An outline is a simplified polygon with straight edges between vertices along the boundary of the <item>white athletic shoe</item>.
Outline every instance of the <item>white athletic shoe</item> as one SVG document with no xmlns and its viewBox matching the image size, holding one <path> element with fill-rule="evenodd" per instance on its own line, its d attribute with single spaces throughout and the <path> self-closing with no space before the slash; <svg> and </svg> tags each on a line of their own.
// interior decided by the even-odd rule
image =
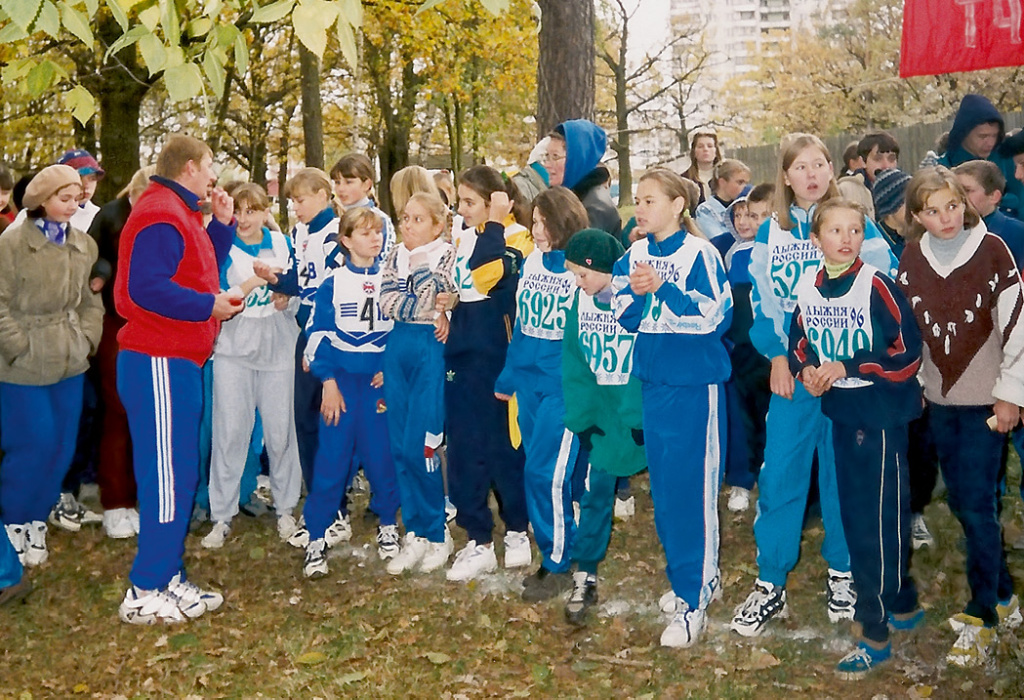
<svg viewBox="0 0 1024 700">
<path fill-rule="evenodd" d="M 132 509 L 126 508 L 115 508 L 104 511 L 103 516 L 103 526 L 107 537 L 115 539 L 127 539 L 136 536 L 137 531 L 130 515 Z"/>
<path fill-rule="evenodd" d="M 324 537 L 328 547 L 334 547 L 341 543 L 350 541 L 352 537 L 352 529 L 349 516 L 344 514 L 339 510 L 335 519 L 327 529 Z"/>
<path fill-rule="evenodd" d="M 660 640 L 661 647 L 686 648 L 691 646 L 697 642 L 705 629 L 707 622 L 706 614 L 704 610 L 691 609 L 685 601 L 679 599 L 676 603 L 676 611 L 671 621 L 662 634 Z"/>
<path fill-rule="evenodd" d="M 613 517 L 620 520 L 627 520 L 631 518 L 635 515 L 635 496 L 630 496 L 626 499 L 622 499 L 616 498 L 614 504 Z"/>
<path fill-rule="evenodd" d="M 659 607 L 662 612 L 671 615 L 677 613 L 677 604 L 681 599 L 676 596 L 674 591 L 671 588 L 663 594 L 659 600 Z M 709 584 L 711 592 L 710 600 L 709 604 L 721 600 L 723 593 L 723 589 L 720 576 L 716 575 Z"/>
<path fill-rule="evenodd" d="M 47 524 L 43 521 L 33 521 L 26 527 L 26 543 L 25 566 L 37 566 L 46 562 L 48 558 L 48 553 L 46 540 L 47 530 Z"/>
<path fill-rule="evenodd" d="M 202 589 L 191 581 L 183 578 L 180 571 L 170 581 L 167 588 L 167 593 L 177 600 L 179 608 L 190 618 L 194 618 L 206 612 L 212 612 L 220 608 L 224 601 L 223 595 L 216 591 Z M 194 615 L 194 611 L 201 605 L 203 611 Z"/>
<path fill-rule="evenodd" d="M 141 526 L 140 521 L 140 516 L 139 512 L 137 508 L 130 508 L 128 514 L 131 521 L 136 534 L 139 534 Z"/>
<path fill-rule="evenodd" d="M 441 568 L 446 565 L 453 551 L 454 547 L 453 541 L 446 527 L 444 541 L 440 543 L 428 542 L 428 548 L 419 563 L 419 571 L 423 573 L 427 573 Z"/>
<path fill-rule="evenodd" d="M 400 550 L 400 539 L 396 525 L 379 525 L 376 540 L 378 548 L 378 555 L 383 560 L 390 560 L 399 554 Z"/>
<path fill-rule="evenodd" d="M 187 618 L 180 609 L 174 599 L 163 590 L 145 590 L 132 586 L 128 590 L 119 608 L 119 617 L 124 623 L 143 625 L 152 625 L 158 623 L 173 624 L 185 622 Z"/>
<path fill-rule="evenodd" d="M 324 537 L 311 542 L 307 545 L 303 569 L 303 573 L 306 578 L 313 579 L 318 579 L 324 577 L 329 573 L 329 569 L 327 561 L 327 546 Z"/>
<path fill-rule="evenodd" d="M 840 572 L 829 568 L 828 574 L 827 593 L 827 607 L 829 619 L 833 624 L 845 619 L 853 620 L 856 601 L 856 594 L 853 583 L 853 578 L 851 572 Z"/>
<path fill-rule="evenodd" d="M 291 546 L 302 549 L 305 549 L 309 543 L 309 533 L 304 523 L 304 517 L 300 515 L 296 522 L 297 528 L 295 532 L 285 541 Z"/>
<path fill-rule="evenodd" d="M 731 487 L 727 503 L 728 510 L 732 512 L 744 512 L 750 507 L 750 490 L 740 487 Z"/>
<path fill-rule="evenodd" d="M 934 539 L 922 514 L 912 514 L 911 527 L 912 547 L 916 550 L 926 546 L 930 547 L 934 545 Z"/>
<path fill-rule="evenodd" d="M 452 566 L 446 573 L 447 580 L 455 582 L 462 582 L 471 580 L 485 573 L 494 572 L 497 568 L 497 561 L 494 549 L 493 543 L 478 545 L 475 540 L 470 540 L 464 548 L 459 551 Z"/>
<path fill-rule="evenodd" d="M 301 528 L 293 515 L 286 513 L 278 516 L 277 521 L 277 530 L 280 539 L 285 542 L 289 542 L 291 537 Z"/>
<path fill-rule="evenodd" d="M 27 524 L 7 524 L 5 527 L 7 535 L 18 557 L 20 563 L 24 566 L 27 550 Z"/>
<path fill-rule="evenodd" d="M 386 569 L 389 574 L 398 575 L 407 570 L 411 570 L 419 565 L 431 544 L 425 538 L 417 537 L 414 532 L 407 532 L 402 541 L 400 552 L 388 562 Z"/>
<path fill-rule="evenodd" d="M 458 512 L 456 507 L 450 500 L 448 496 L 445 496 L 445 503 L 446 523 L 450 523 L 453 519 L 454 520 Z"/>
<path fill-rule="evenodd" d="M 59 497 L 58 501 L 53 507 L 48 517 L 48 521 L 55 526 L 70 532 L 76 532 L 80 531 L 82 523 L 79 509 L 80 507 L 72 492 L 62 492 Z"/>
<path fill-rule="evenodd" d="M 506 569 L 526 567 L 532 565 L 532 550 L 529 538 L 526 532 L 522 531 L 507 531 L 504 537 L 505 550 L 504 559 L 504 565 Z"/>
<path fill-rule="evenodd" d="M 215 522 L 210 532 L 202 539 L 201 543 L 204 548 L 211 549 L 217 549 L 223 547 L 231 531 L 230 522 Z"/>
</svg>

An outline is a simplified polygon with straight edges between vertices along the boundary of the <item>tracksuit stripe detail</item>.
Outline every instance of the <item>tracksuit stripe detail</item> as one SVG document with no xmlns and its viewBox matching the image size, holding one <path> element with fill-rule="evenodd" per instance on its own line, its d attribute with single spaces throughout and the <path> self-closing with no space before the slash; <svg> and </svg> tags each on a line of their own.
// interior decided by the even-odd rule
<svg viewBox="0 0 1024 700">
<path fill-rule="evenodd" d="M 885 498 L 886 446 L 886 431 L 881 430 L 881 451 L 880 458 L 881 462 L 878 509 L 878 524 L 879 530 L 878 534 L 879 554 L 879 574 L 878 599 L 879 609 L 886 612 L 883 593 L 886 589 L 886 567 L 883 514 Z"/>
<path fill-rule="evenodd" d="M 563 435 L 552 479 L 552 488 L 553 524 L 551 561 L 561 563 L 564 559 L 566 539 L 564 516 L 563 492 L 569 459 L 572 453 L 574 434 L 566 428 Z"/>
<path fill-rule="evenodd" d="M 721 461 L 721 446 L 719 430 L 719 386 L 711 383 L 708 387 L 708 404 L 706 434 L 705 457 L 703 468 L 704 479 L 703 492 L 704 527 L 703 538 L 704 548 L 702 570 L 702 583 L 699 596 L 699 607 L 704 610 L 710 603 L 711 593 L 709 585 L 718 574 L 717 554 L 718 550 L 717 490 Z"/>
<path fill-rule="evenodd" d="M 158 522 L 162 524 L 173 522 L 175 515 L 175 502 L 173 468 L 172 431 L 172 408 L 168 362 L 167 358 L 153 357 L 151 361 L 151 369 L 153 380 L 153 394 L 155 421 L 155 448 L 157 463 L 158 507 Z"/>
</svg>

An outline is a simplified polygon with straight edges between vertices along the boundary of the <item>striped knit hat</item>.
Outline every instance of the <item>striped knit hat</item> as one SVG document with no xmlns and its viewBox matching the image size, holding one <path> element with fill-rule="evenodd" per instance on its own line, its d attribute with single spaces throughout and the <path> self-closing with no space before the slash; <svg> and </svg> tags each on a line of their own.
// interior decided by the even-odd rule
<svg viewBox="0 0 1024 700">
<path fill-rule="evenodd" d="M 905 201 L 905 194 L 911 176 L 901 170 L 893 168 L 885 170 L 878 173 L 872 188 L 872 194 L 876 219 L 880 220 L 887 216 L 896 212 Z"/>
</svg>

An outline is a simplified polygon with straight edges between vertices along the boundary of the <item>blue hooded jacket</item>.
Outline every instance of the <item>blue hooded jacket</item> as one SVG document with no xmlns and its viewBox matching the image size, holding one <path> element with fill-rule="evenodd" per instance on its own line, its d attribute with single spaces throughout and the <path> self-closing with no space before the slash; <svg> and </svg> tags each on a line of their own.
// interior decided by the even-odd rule
<svg viewBox="0 0 1024 700">
<path fill-rule="evenodd" d="M 607 148 L 607 136 L 604 130 L 589 120 L 580 119 L 563 122 L 554 129 L 566 139 L 566 158 L 562 186 L 573 189 L 581 180 L 598 166 Z"/>
</svg>

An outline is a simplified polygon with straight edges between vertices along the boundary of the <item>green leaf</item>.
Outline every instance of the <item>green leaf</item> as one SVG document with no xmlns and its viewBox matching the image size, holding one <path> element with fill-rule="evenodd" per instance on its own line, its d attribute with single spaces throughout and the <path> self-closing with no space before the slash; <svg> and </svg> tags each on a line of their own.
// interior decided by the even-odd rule
<svg viewBox="0 0 1024 700">
<path fill-rule="evenodd" d="M 507 10 L 509 6 L 509 0 L 481 0 L 482 3 L 488 11 L 495 15 L 499 15 Z"/>
<path fill-rule="evenodd" d="M 56 64 L 48 60 L 44 60 L 34 66 L 28 73 L 26 77 L 26 87 L 30 96 L 35 98 L 41 95 L 52 86 L 56 72 Z"/>
<path fill-rule="evenodd" d="M 447 0 L 427 0 L 417 9 L 417 14 L 427 11 Z"/>
<path fill-rule="evenodd" d="M 261 547 L 254 547 L 249 550 L 249 559 L 254 561 L 258 561 L 263 559 L 267 556 L 265 550 Z M 223 80 L 220 82 L 222 83 L 221 92 L 223 91 Z M 220 93 L 217 93 L 217 96 L 220 97 Z"/>
<path fill-rule="evenodd" d="M 129 20 L 127 14 L 120 4 L 118 0 L 106 0 L 106 4 L 112 15 L 124 32 L 129 32 Z M 108 50 L 108 56 L 111 54 Z"/>
<path fill-rule="evenodd" d="M 26 59 L 14 60 L 8 63 L 0 72 L 0 79 L 5 84 L 11 85 L 22 81 L 31 69 L 35 67 L 36 63 L 34 59 L 28 58 Z"/>
<path fill-rule="evenodd" d="M 209 82 L 211 90 L 218 98 L 223 95 L 226 76 L 226 72 L 220 58 L 215 50 L 209 48 L 205 53 L 203 59 L 203 68 Z"/>
<path fill-rule="evenodd" d="M 211 30 L 213 26 L 213 21 L 208 17 L 199 17 L 188 23 L 187 31 L 190 38 L 197 38 L 207 35 Z"/>
<path fill-rule="evenodd" d="M 95 99 L 87 89 L 80 85 L 77 85 L 63 95 L 65 106 L 71 111 L 72 115 L 77 121 L 83 125 L 95 114 L 96 110 Z"/>
<path fill-rule="evenodd" d="M 0 8 L 10 17 L 11 21 L 26 31 L 29 29 L 39 12 L 43 0 L 0 0 Z"/>
<path fill-rule="evenodd" d="M 292 11 L 294 4 L 294 0 L 278 0 L 280 1 L 259 7 L 255 10 L 250 20 L 253 24 L 276 22 L 286 17 Z"/>
<path fill-rule="evenodd" d="M 346 20 L 354 28 L 358 28 L 362 26 L 363 22 L 363 6 L 361 0 L 336 0 L 336 3 L 339 7 L 339 11 L 340 17 Z"/>
<path fill-rule="evenodd" d="M 297 657 L 294 663 L 306 666 L 312 666 L 320 664 L 327 660 L 326 655 L 322 652 L 306 652 Z"/>
<path fill-rule="evenodd" d="M 110 46 L 105 55 L 105 59 L 136 43 L 144 36 L 152 33 L 145 26 L 136 25 L 122 35 Z"/>
<path fill-rule="evenodd" d="M 162 42 L 155 34 L 148 33 L 138 41 L 139 48 L 143 61 L 147 67 L 151 76 L 159 72 L 165 68 L 167 64 L 168 55 Z"/>
<path fill-rule="evenodd" d="M 55 39 L 59 39 L 61 22 L 59 12 L 56 6 L 48 0 L 44 0 L 37 18 L 34 24 L 35 31 L 42 31 Z"/>
<path fill-rule="evenodd" d="M 90 17 L 94 16 L 98 10 L 99 6 L 99 0 L 84 0 L 86 8 L 87 14 Z"/>
<path fill-rule="evenodd" d="M 335 681 L 338 685 L 345 686 L 364 680 L 367 676 L 367 672 L 351 672 L 335 678 Z"/>
<path fill-rule="evenodd" d="M 61 4 L 62 17 L 64 27 L 83 42 L 86 46 L 91 48 L 94 42 L 94 38 L 87 18 L 68 2 L 64 0 Z"/>
<path fill-rule="evenodd" d="M 334 5 L 323 0 L 304 0 L 294 10 L 292 14 L 292 20 L 295 33 L 305 47 L 322 59 L 327 42 L 326 30 L 337 20 L 338 8 Z"/>
<path fill-rule="evenodd" d="M 152 5 L 140 11 L 138 15 L 139 22 L 151 32 L 155 32 L 156 29 L 160 22 L 160 9 L 157 5 Z"/>
<path fill-rule="evenodd" d="M 28 38 L 28 34 L 24 29 L 14 22 L 10 22 L 0 29 L 0 43 L 13 43 L 21 41 Z"/>
<path fill-rule="evenodd" d="M 439 652 L 427 652 L 422 655 L 435 665 L 442 665 L 451 661 L 451 657 L 445 653 Z"/>
<path fill-rule="evenodd" d="M 342 54 L 352 71 L 358 70 L 358 50 L 353 26 L 342 17 L 337 22 L 337 34 Z"/>
<path fill-rule="evenodd" d="M 181 33 L 177 6 L 174 0 L 159 0 L 161 18 L 160 22 L 163 28 L 164 36 L 168 45 L 173 46 L 178 46 L 181 42 Z"/>
<path fill-rule="evenodd" d="M 189 62 L 167 69 L 164 74 L 165 86 L 172 101 L 179 102 L 191 99 L 201 94 L 203 87 L 202 75 L 198 66 Z"/>
<path fill-rule="evenodd" d="M 233 42 L 234 49 L 236 70 L 239 74 L 243 74 L 248 70 L 249 50 L 245 37 L 242 32 L 236 31 Z"/>
</svg>

